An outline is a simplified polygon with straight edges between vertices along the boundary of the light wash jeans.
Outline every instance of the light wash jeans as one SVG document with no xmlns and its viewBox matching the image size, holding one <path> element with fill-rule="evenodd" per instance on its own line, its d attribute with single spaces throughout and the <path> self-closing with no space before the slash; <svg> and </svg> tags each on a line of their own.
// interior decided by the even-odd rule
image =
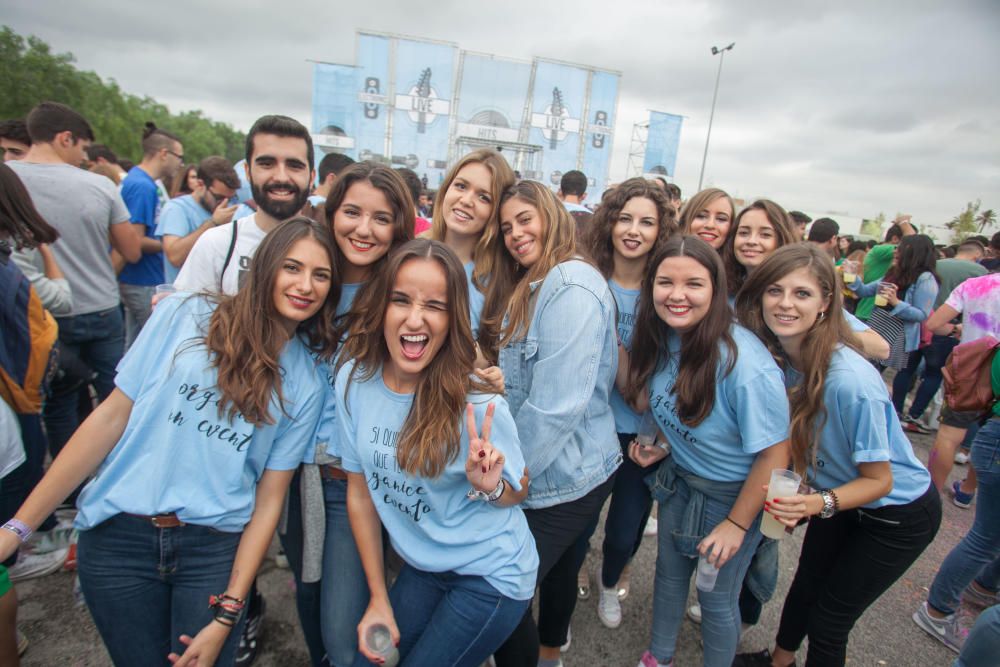
<svg viewBox="0 0 1000 667">
<path fill-rule="evenodd" d="M 1000 651 L 1000 605 L 994 605 L 980 614 L 965 642 L 958 658 L 954 662 L 952 667 L 990 667 L 996 664 Z"/>
<path fill-rule="evenodd" d="M 129 349 L 150 316 L 152 311 L 152 298 L 155 292 L 155 286 L 135 285 L 120 283 L 119 285 L 121 300 L 124 308 L 125 318 L 125 351 Z"/>
</svg>

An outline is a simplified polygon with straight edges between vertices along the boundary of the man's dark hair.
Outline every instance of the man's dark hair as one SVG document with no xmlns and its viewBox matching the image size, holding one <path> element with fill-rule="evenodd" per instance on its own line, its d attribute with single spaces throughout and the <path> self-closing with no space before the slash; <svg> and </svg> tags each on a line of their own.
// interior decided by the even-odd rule
<svg viewBox="0 0 1000 667">
<path fill-rule="evenodd" d="M 807 224 L 812 221 L 812 218 L 806 214 L 800 211 L 789 211 L 788 214 L 795 224 Z"/>
<path fill-rule="evenodd" d="M 229 188 L 236 190 L 240 189 L 241 182 L 231 162 L 223 157 L 217 156 L 211 156 L 202 160 L 197 166 L 196 175 L 203 182 L 206 187 L 210 187 L 215 182 L 219 182 Z"/>
<path fill-rule="evenodd" d="M 29 146 L 33 143 L 28 133 L 25 121 L 17 118 L 8 120 L 0 121 L 0 138 L 16 141 Z"/>
<path fill-rule="evenodd" d="M 1000 252 L 1000 232 L 996 232 L 993 236 L 990 241 L 989 246 L 995 251 Z"/>
<path fill-rule="evenodd" d="M 682 193 L 681 188 L 677 185 L 673 183 L 666 183 L 665 190 L 669 198 L 673 200 L 678 200 L 682 199 Z"/>
<path fill-rule="evenodd" d="M 152 121 L 147 121 L 144 126 L 142 137 L 142 147 L 144 157 L 148 157 L 153 155 L 163 149 L 171 150 L 175 143 L 181 143 L 180 139 L 173 134 L 158 128 Z"/>
<path fill-rule="evenodd" d="M 412 170 L 408 168 L 402 167 L 396 170 L 400 175 L 405 183 L 415 205 L 418 204 L 419 196 L 423 189 L 422 183 L 418 175 Z"/>
<path fill-rule="evenodd" d="M 886 233 L 884 239 L 884 243 L 890 243 L 893 238 L 897 239 L 897 241 L 903 237 L 903 231 L 899 224 L 893 223 L 889 228 Z"/>
<path fill-rule="evenodd" d="M 75 142 L 81 140 L 94 141 L 93 128 L 83 116 L 68 106 L 54 102 L 46 101 L 38 104 L 30 111 L 26 119 L 27 131 L 33 143 L 51 143 L 57 134 L 67 131 L 71 132 Z"/>
<path fill-rule="evenodd" d="M 130 171 L 135 166 L 134 162 L 126 158 L 119 158 L 117 163 L 122 170 L 126 172 Z"/>
<path fill-rule="evenodd" d="M 355 160 L 345 154 L 337 153 L 329 153 L 324 156 L 320 162 L 318 168 L 318 180 L 321 185 L 330 174 L 337 175 L 345 168 L 355 163 Z"/>
<path fill-rule="evenodd" d="M 94 143 L 87 147 L 86 152 L 88 160 L 95 163 L 100 158 L 102 158 L 108 162 L 114 164 L 118 164 L 118 157 L 110 148 L 103 144 L 98 144 Z"/>
<path fill-rule="evenodd" d="M 314 150 L 311 136 L 307 128 L 293 118 L 281 115 L 266 115 L 259 118 L 253 125 L 247 135 L 245 147 L 245 157 L 248 165 L 252 165 L 252 158 L 254 147 L 254 139 L 257 134 L 269 134 L 281 137 L 290 137 L 303 139 L 307 147 L 307 163 L 311 168 L 314 163 Z"/>
<path fill-rule="evenodd" d="M 963 243 L 971 241 L 978 242 L 984 249 L 988 246 L 990 242 L 986 236 L 982 235 L 973 235 L 964 239 Z"/>
<path fill-rule="evenodd" d="M 570 170 L 563 174 L 560 183 L 560 190 L 564 196 L 581 196 L 585 194 L 587 189 L 587 178 L 585 174 L 578 170 Z"/>
<path fill-rule="evenodd" d="M 986 246 L 982 243 L 980 241 L 978 237 L 971 237 L 966 239 L 957 247 L 957 251 L 966 253 L 979 252 L 985 252 Z"/>
<path fill-rule="evenodd" d="M 826 243 L 839 234 L 839 224 L 835 221 L 829 218 L 824 217 L 816 220 L 809 229 L 807 240 L 811 242 L 820 243 Z"/>
</svg>

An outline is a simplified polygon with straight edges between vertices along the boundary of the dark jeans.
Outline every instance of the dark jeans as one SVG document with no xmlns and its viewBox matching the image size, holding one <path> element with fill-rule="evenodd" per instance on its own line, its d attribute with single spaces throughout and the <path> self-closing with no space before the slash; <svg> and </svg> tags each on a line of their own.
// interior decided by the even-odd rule
<svg viewBox="0 0 1000 667">
<path fill-rule="evenodd" d="M 807 666 L 844 665 L 849 633 L 864 611 L 903 574 L 933 540 L 941 521 L 941 505 L 938 491 L 932 485 L 922 497 L 906 505 L 867 509 L 847 510 L 828 519 L 812 518 L 809 523 L 799 560 L 799 565 L 784 605 L 776 641 L 779 647 L 795 653 L 805 636 L 809 637 Z"/>
<path fill-rule="evenodd" d="M 114 388 L 115 368 L 123 356 L 124 346 L 124 333 L 121 309 L 117 307 L 105 311 L 58 319 L 60 348 L 76 358 L 95 373 L 94 383 L 99 400 L 106 398 Z M 75 431 L 79 424 L 77 412 L 80 397 L 76 391 L 54 392 L 45 407 L 44 416 L 52 457 L 56 456 Z"/>
<path fill-rule="evenodd" d="M 178 638 L 183 634 L 193 637 L 213 619 L 213 612 L 208 605 L 208 596 L 226 591 L 241 533 L 228 533 L 202 526 L 188 525 L 176 528 L 157 529 L 145 519 L 119 514 L 91 529 L 80 532 L 78 544 L 78 567 L 81 589 L 93 619 L 115 665 L 167 665 L 167 655 L 172 651 L 182 655 L 185 648 Z M 243 620 L 230 632 L 216 663 L 220 667 L 233 665 Z"/>
<path fill-rule="evenodd" d="M 623 454 L 623 461 L 616 474 L 605 524 L 605 535 L 602 547 L 601 585 L 607 589 L 616 586 L 626 566 L 640 547 L 646 522 L 651 512 L 652 498 L 649 488 L 643 480 L 648 475 L 655 471 L 658 466 L 643 468 L 634 463 L 628 456 L 628 447 L 635 438 L 635 434 L 623 434 L 618 435 Z M 576 545 L 576 570 L 583 566 L 589 546 L 589 542 L 600 521 L 597 515 L 581 536 Z"/>
<path fill-rule="evenodd" d="M 921 416 L 940 387 L 943 379 L 942 369 L 949 355 L 959 341 L 955 337 L 934 335 L 929 345 L 910 352 L 906 367 L 898 372 L 893 380 L 892 393 L 892 400 L 897 413 L 902 414 L 905 398 L 911 387 L 914 376 L 923 358 L 925 368 L 923 377 L 908 411 L 910 417 L 917 419 Z"/>
<path fill-rule="evenodd" d="M 26 458 L 23 463 L 3 478 L 3 483 L 0 487 L 0 521 L 5 522 L 13 517 L 43 475 L 43 466 L 47 449 L 47 442 L 42 426 L 40 415 L 17 414 Z M 50 516 L 39 526 L 39 531 L 51 530 L 56 524 L 54 517 Z M 3 564 L 9 567 L 15 563 L 17 554 L 15 554 Z"/>
<path fill-rule="evenodd" d="M 578 571 L 576 543 L 582 533 L 597 517 L 614 484 L 614 475 L 579 499 L 541 509 L 525 509 L 524 513 L 535 541 L 539 557 L 538 581 L 539 585 L 539 622 L 537 628 L 529 605 L 520 622 L 509 638 L 494 654 L 497 667 L 522 667 L 537 664 L 540 643 L 545 646 L 558 647 L 565 643 L 570 621 L 576 602 L 576 579 Z"/>
</svg>

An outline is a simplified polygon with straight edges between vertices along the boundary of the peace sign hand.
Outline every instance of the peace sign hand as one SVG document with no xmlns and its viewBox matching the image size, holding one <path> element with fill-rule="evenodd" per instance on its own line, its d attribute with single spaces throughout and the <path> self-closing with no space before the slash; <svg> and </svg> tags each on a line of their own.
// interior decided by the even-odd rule
<svg viewBox="0 0 1000 667">
<path fill-rule="evenodd" d="M 476 490 L 489 493 L 495 490 L 500 481 L 505 460 L 504 455 L 491 444 L 489 440 L 495 407 L 492 401 L 487 408 L 481 432 L 477 429 L 473 407 L 471 403 L 467 403 L 466 412 L 466 425 L 469 438 L 469 452 L 465 468 L 468 481 Z"/>
</svg>

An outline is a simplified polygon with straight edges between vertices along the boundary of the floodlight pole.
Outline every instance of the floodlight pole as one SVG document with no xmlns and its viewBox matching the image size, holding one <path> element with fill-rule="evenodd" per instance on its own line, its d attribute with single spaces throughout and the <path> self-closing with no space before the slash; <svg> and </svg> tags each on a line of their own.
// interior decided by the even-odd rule
<svg viewBox="0 0 1000 667">
<path fill-rule="evenodd" d="M 702 190 L 702 185 L 707 157 L 711 132 L 718 92 L 725 52 L 733 49 L 735 43 L 732 43 L 721 49 L 713 46 L 711 50 L 712 55 L 720 55 L 720 61 L 716 79 L 711 110 L 709 123 L 698 186 L 698 191 Z"/>
</svg>

